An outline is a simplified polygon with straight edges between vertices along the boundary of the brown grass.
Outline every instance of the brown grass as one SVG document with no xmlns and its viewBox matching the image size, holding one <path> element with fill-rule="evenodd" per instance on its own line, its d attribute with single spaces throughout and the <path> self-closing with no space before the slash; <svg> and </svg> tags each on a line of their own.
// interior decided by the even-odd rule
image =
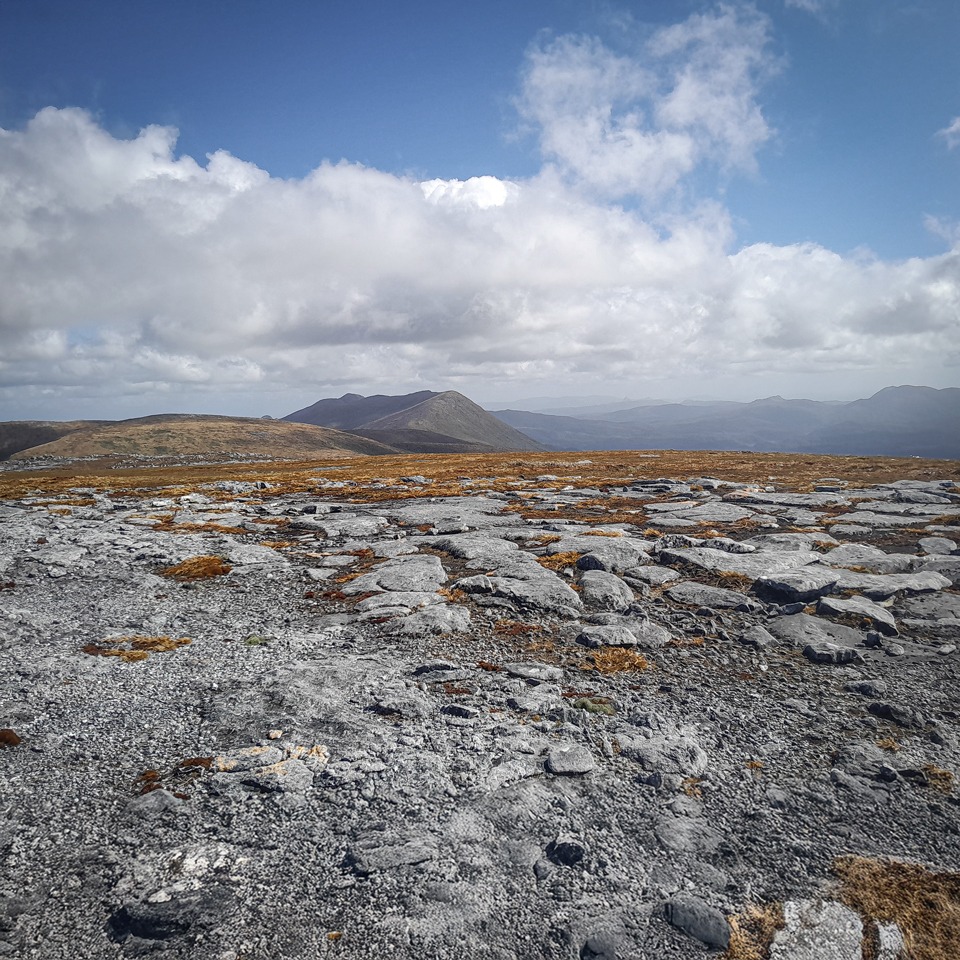
<svg viewBox="0 0 960 960">
<path fill-rule="evenodd" d="M 583 532 L 582 536 L 590 536 L 603 537 L 618 538 L 624 535 L 622 531 L 617 530 L 613 531 L 599 530 L 589 530 Z"/>
<path fill-rule="evenodd" d="M 22 741 L 18 734 L 11 728 L 0 729 L 0 747 L 13 747 L 19 745 Z"/>
<path fill-rule="evenodd" d="M 536 558 L 543 567 L 554 571 L 558 571 L 569 566 L 574 566 L 583 554 L 575 551 L 569 551 Z"/>
<path fill-rule="evenodd" d="M 190 581 L 211 578 L 228 574 L 232 568 L 222 557 L 214 555 L 202 555 L 187 559 L 176 565 L 161 570 L 161 576 L 180 581 Z"/>
<path fill-rule="evenodd" d="M 840 881 L 839 897 L 866 920 L 897 923 L 902 933 L 910 960 L 957 960 L 957 931 L 960 927 L 960 873 L 934 872 L 919 865 L 891 860 L 879 860 L 855 856 L 843 856 L 834 861 L 833 869 Z"/>
<path fill-rule="evenodd" d="M 33 471 L 10 471 L 0 474 L 0 499 L 68 494 L 82 477 L 82 485 L 117 496 L 145 496 L 160 488 L 170 497 L 200 491 L 213 500 L 234 500 L 236 495 L 204 486 L 221 480 L 250 481 L 262 480 L 274 485 L 270 490 L 252 491 L 243 498 L 252 502 L 297 493 L 322 493 L 325 498 L 362 501 L 440 495 L 439 491 L 462 492 L 458 477 L 497 477 L 497 485 L 508 484 L 537 466 L 512 454 L 420 455 L 331 457 L 290 462 L 209 464 L 184 467 L 114 468 L 116 461 L 76 463 L 60 469 Z M 577 452 L 551 454 L 550 471 L 559 477 L 555 486 L 610 488 L 645 476 L 684 476 L 707 472 L 721 479 L 766 485 L 768 476 L 776 475 L 778 489 L 807 490 L 823 475 L 835 475 L 855 486 L 905 479 L 960 479 L 960 461 L 873 457 L 842 457 L 703 451 L 660 451 L 639 456 L 635 451 Z M 428 469 L 435 483 L 424 490 L 372 489 L 372 484 Z M 355 482 L 357 487 L 329 488 L 320 486 L 324 480 Z M 473 492 L 495 487 L 482 482 L 469 486 Z M 944 518 L 949 525 L 957 525 L 957 517 Z M 639 501 L 625 497 L 635 510 Z M 330 467 L 319 474 L 317 467 Z M 578 461 L 591 459 L 589 466 Z M 638 522 L 633 514 L 628 522 Z M 563 510 L 550 516 L 563 516 Z"/>
<path fill-rule="evenodd" d="M 782 904 L 777 902 L 764 905 L 750 905 L 742 913 L 728 917 L 730 929 L 730 940 L 729 947 L 722 956 L 722 960 L 768 960 L 770 948 L 776 932 L 785 926 Z"/>
<path fill-rule="evenodd" d="M 927 764 L 921 767 L 927 778 L 929 785 L 934 789 L 940 792 L 948 794 L 952 792 L 954 780 L 954 776 L 952 772 L 939 767 L 933 764 Z"/>
<path fill-rule="evenodd" d="M 641 672 L 646 670 L 650 667 L 650 663 L 645 656 L 627 648 L 617 648 L 611 647 L 594 651 L 580 668 L 585 671 L 595 670 L 604 675 L 609 675 L 624 672 Z"/>
<path fill-rule="evenodd" d="M 457 603 L 464 603 L 467 599 L 467 595 L 463 590 L 441 587 L 435 592 L 450 602 Z"/>
<path fill-rule="evenodd" d="M 174 639 L 168 636 L 131 635 L 87 644 L 82 647 L 82 652 L 92 656 L 117 657 L 126 662 L 135 662 L 147 659 L 151 653 L 169 652 L 192 643 L 191 637 Z"/>
<path fill-rule="evenodd" d="M 884 750 L 891 752 L 899 752 L 902 748 L 900 744 L 892 737 L 886 737 L 878 740 L 877 742 L 877 746 Z"/>
</svg>

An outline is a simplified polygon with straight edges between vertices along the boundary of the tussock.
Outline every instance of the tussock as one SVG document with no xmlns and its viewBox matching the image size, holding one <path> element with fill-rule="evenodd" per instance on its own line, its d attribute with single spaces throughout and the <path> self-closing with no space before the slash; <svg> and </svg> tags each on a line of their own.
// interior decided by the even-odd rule
<svg viewBox="0 0 960 960">
<path fill-rule="evenodd" d="M 558 571 L 569 566 L 574 566 L 583 554 L 574 551 L 570 551 L 541 557 L 537 558 L 539 563 L 544 567 L 554 571 Z"/>
<path fill-rule="evenodd" d="M 843 856 L 834 861 L 833 868 L 840 881 L 839 897 L 845 904 L 858 912 L 866 920 L 897 923 L 903 935 L 910 960 L 955 960 L 957 953 L 957 931 L 960 927 L 960 873 L 932 872 L 917 864 L 888 860 L 880 860 L 856 856 Z"/>
<path fill-rule="evenodd" d="M 161 576 L 180 581 L 188 581 L 211 578 L 228 574 L 232 568 L 222 557 L 215 555 L 202 555 L 187 559 L 176 565 L 161 570 Z"/>
<path fill-rule="evenodd" d="M 641 672 L 646 670 L 650 667 L 650 663 L 645 656 L 627 648 L 610 647 L 601 649 L 594 652 L 588 657 L 588 662 L 582 665 L 581 669 L 587 671 L 595 670 L 603 675 L 609 675 L 621 672 Z"/>
<path fill-rule="evenodd" d="M 777 902 L 764 905 L 750 905 L 742 913 L 727 917 L 730 928 L 730 945 L 722 956 L 722 960 L 767 960 L 775 934 L 784 924 L 782 904 Z"/>
</svg>

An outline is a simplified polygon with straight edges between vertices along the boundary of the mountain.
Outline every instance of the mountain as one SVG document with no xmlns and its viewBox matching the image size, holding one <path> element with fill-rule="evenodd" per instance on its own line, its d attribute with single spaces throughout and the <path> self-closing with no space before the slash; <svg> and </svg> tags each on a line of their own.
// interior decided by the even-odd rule
<svg viewBox="0 0 960 960">
<path fill-rule="evenodd" d="M 282 418 L 287 421 L 337 427 L 408 452 L 449 453 L 542 450 L 541 445 L 455 391 L 441 392 L 423 391 L 402 396 L 365 396 L 346 394 L 339 398 L 322 400 Z"/>
<path fill-rule="evenodd" d="M 21 449 L 10 457 L 15 460 L 31 457 L 51 457 L 72 458 L 106 456 L 137 456 L 170 457 L 251 455 L 268 458 L 301 459 L 346 455 L 371 455 L 397 453 L 395 449 L 373 440 L 333 429 L 266 419 L 224 417 L 211 415 L 165 414 L 112 422 L 99 422 L 74 429 L 49 442 Z M 24 436 L 20 423 L 0 423 L 0 444 L 5 436 Z"/>
<path fill-rule="evenodd" d="M 588 417 L 555 416 L 516 410 L 496 411 L 496 416 L 551 448 L 572 450 L 635 449 L 732 450 L 860 455 L 960 458 L 960 389 L 902 386 L 885 388 L 869 398 L 850 402 L 795 400 L 772 397 L 745 403 L 722 401 L 639 406 Z"/>
</svg>

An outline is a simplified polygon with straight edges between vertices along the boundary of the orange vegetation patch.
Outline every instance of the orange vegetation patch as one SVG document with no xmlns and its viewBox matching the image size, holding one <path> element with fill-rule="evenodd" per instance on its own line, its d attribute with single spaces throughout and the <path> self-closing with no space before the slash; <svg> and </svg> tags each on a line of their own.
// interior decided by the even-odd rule
<svg viewBox="0 0 960 960">
<path fill-rule="evenodd" d="M 127 662 L 134 662 L 147 659 L 151 653 L 169 652 L 192 643 L 191 639 L 186 637 L 175 639 L 168 636 L 155 636 L 133 635 L 86 644 L 81 651 L 92 656 L 117 657 Z"/>
<path fill-rule="evenodd" d="M 222 557 L 214 555 L 202 555 L 195 557 L 189 558 L 176 565 L 169 567 L 161 571 L 161 576 L 181 581 L 187 581 L 217 577 L 228 574 L 232 568 Z"/>
<path fill-rule="evenodd" d="M 552 570 L 557 571 L 569 566 L 575 565 L 582 555 L 580 552 L 570 551 L 539 557 L 537 558 L 539 563 L 546 568 Z"/>
<path fill-rule="evenodd" d="M 623 536 L 623 531 L 615 530 L 610 531 L 606 530 L 589 530 L 583 532 L 582 536 L 590 536 L 603 537 L 618 538 Z"/>
<path fill-rule="evenodd" d="M 775 484 L 779 490 L 809 490 L 821 477 L 835 476 L 857 486 L 903 479 L 960 479 L 960 461 L 877 457 L 846 457 L 706 451 L 605 451 L 553 453 L 541 460 L 509 454 L 454 454 L 336 457 L 295 462 L 285 461 L 119 469 L 94 462 L 69 464 L 66 468 L 37 471 L 8 471 L 0 475 L 0 499 L 69 495 L 81 476 L 83 486 L 117 496 L 150 497 L 159 488 L 172 497 L 200 491 L 213 500 L 234 500 L 236 495 L 210 486 L 219 481 L 266 481 L 271 488 L 252 491 L 243 498 L 251 502 L 300 493 L 311 493 L 327 499 L 404 499 L 411 496 L 447 495 L 463 491 L 459 477 L 475 478 L 467 489 L 477 493 L 509 484 L 542 469 L 558 477 L 554 487 L 609 489 L 660 476 L 685 477 L 708 474 L 720 479 L 762 485 Z M 425 489 L 409 490 L 373 486 L 419 471 L 428 471 L 434 483 Z M 323 486 L 326 479 L 353 485 L 338 488 Z M 634 510 L 642 503 L 632 500 Z"/>
<path fill-rule="evenodd" d="M 627 648 L 610 647 L 601 649 L 591 653 L 586 663 L 581 666 L 581 670 L 588 671 L 595 670 L 601 674 L 608 675 L 623 672 L 641 672 L 647 670 L 651 665 L 645 656 Z"/>
<path fill-rule="evenodd" d="M 891 860 L 879 860 L 855 856 L 843 856 L 834 861 L 833 868 L 840 881 L 839 898 L 868 921 L 893 922 L 898 925 L 904 937 L 907 955 L 913 960 L 955 960 L 957 953 L 957 931 L 960 927 L 960 873 L 934 872 L 919 865 Z"/>
<path fill-rule="evenodd" d="M 730 928 L 730 941 L 729 946 L 722 956 L 722 960 L 768 960 L 770 949 L 777 931 L 785 926 L 782 904 L 778 902 L 764 905 L 752 905 L 747 907 L 744 912 L 727 918 Z"/>
</svg>

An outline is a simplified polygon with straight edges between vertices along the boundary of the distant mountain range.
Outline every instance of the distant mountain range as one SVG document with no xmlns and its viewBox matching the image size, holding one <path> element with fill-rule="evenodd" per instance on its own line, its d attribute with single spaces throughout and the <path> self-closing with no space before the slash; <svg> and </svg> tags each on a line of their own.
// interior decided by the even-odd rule
<svg viewBox="0 0 960 960">
<path fill-rule="evenodd" d="M 496 410 L 493 415 L 555 450 L 669 449 L 690 450 L 731 450 L 960 459 L 960 389 L 900 386 L 883 389 L 871 397 L 850 402 L 794 400 L 772 397 L 747 403 L 725 401 L 678 403 L 642 401 L 642 405 L 596 412 L 596 408 L 562 416 L 516 410 Z"/>
<path fill-rule="evenodd" d="M 883 389 L 870 398 L 848 402 L 793 400 L 773 397 L 746 403 L 723 401 L 660 402 L 655 400 L 619 401 L 601 397 L 587 398 L 581 407 L 560 401 L 565 415 L 519 410 L 486 411 L 458 392 L 422 391 L 401 396 L 346 394 L 338 398 L 322 399 L 279 420 L 180 414 L 159 415 L 120 421 L 24 421 L 0 423 L 0 460 L 45 456 L 67 458 L 107 456 L 201 456 L 237 454 L 290 459 L 401 453 L 473 453 L 556 450 L 719 450 L 960 459 L 960 389 L 902 386 Z"/>
<path fill-rule="evenodd" d="M 324 399 L 286 416 L 283 420 L 332 427 L 383 443 L 406 452 L 441 453 L 472 453 L 544 450 L 543 446 L 455 391 L 438 392 L 423 391 L 402 396 L 362 396 L 350 393 L 335 399 Z"/>
</svg>

